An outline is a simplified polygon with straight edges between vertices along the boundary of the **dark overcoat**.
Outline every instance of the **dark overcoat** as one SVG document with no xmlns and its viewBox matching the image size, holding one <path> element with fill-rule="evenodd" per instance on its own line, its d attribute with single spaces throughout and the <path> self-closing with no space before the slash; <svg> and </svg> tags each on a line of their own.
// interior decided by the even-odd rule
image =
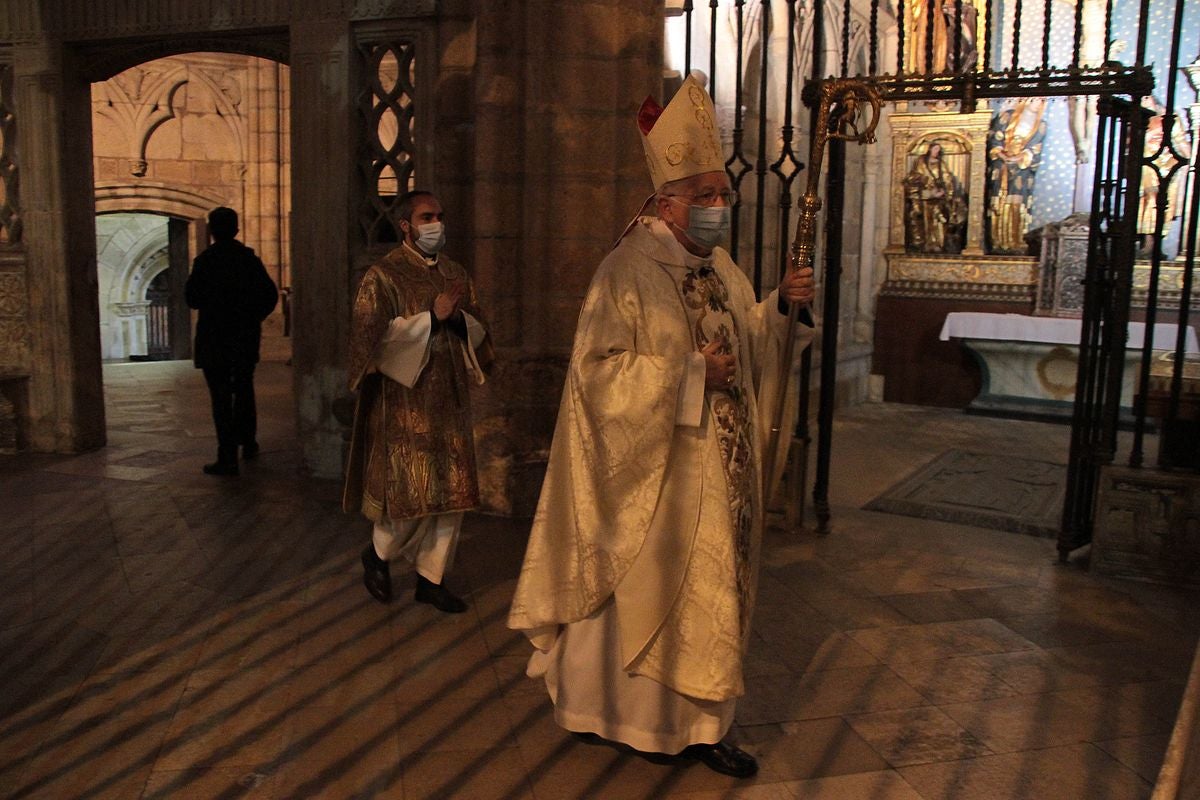
<svg viewBox="0 0 1200 800">
<path fill-rule="evenodd" d="M 194 362 L 197 368 L 245 367 L 258 363 L 261 335 L 261 323 L 274 309 L 278 300 L 278 290 L 254 250 L 234 239 L 215 242 L 195 259 L 185 290 L 187 305 L 199 312 L 195 333 Z"/>
</svg>

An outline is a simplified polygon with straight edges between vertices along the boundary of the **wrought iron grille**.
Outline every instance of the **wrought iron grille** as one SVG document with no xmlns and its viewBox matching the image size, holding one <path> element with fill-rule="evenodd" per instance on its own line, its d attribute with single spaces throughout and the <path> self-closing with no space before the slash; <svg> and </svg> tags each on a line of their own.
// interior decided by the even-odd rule
<svg viewBox="0 0 1200 800">
<path fill-rule="evenodd" d="M 415 118 L 416 78 L 415 43 L 407 40 L 389 40 L 381 42 L 360 42 L 358 47 L 364 79 L 364 89 L 358 103 L 363 133 L 359 170 L 363 186 L 363 197 L 359 217 L 367 247 L 401 240 L 394 215 L 399 197 L 414 187 L 416 178 Z"/>
<path fill-rule="evenodd" d="M 163 270 L 147 286 L 146 299 L 149 304 L 147 310 L 147 351 L 146 360 L 167 360 L 171 358 L 172 350 L 170 336 L 171 329 L 170 306 L 169 270 Z"/>
<path fill-rule="evenodd" d="M 1076 142 L 1079 160 L 1094 159 L 1089 250 L 1071 450 L 1068 498 L 1063 510 L 1062 554 L 1090 540 L 1097 471 L 1117 454 L 1124 342 L 1131 313 L 1144 314 L 1148 331 L 1169 312 L 1178 332 L 1171 375 L 1158 412 L 1164 431 L 1186 414 L 1182 399 L 1200 200 L 1195 187 L 1200 100 L 1188 107 L 1191 125 L 1184 124 L 1178 86 L 1183 74 L 1200 92 L 1200 52 L 1183 49 L 1200 45 L 1200 5 L 1175 0 L 899 0 L 894 4 L 872 0 L 666 0 L 668 65 L 682 72 L 706 67 L 718 110 L 727 105 L 727 172 L 741 199 L 735 213 L 730 252 L 751 274 L 760 293 L 774 282 L 768 263 L 785 270 L 794 178 L 805 168 L 796 154 L 812 134 L 795 120 L 800 98 L 816 97 L 815 85 L 826 79 L 858 76 L 879 88 L 885 100 L 916 110 L 975 112 L 982 100 L 1002 102 L 1030 98 L 1064 98 L 1071 122 L 1096 120 L 1095 142 Z M 821 310 L 823 318 L 817 472 L 813 495 L 823 530 L 828 523 L 828 477 L 841 312 L 842 225 L 846 215 L 846 147 L 831 146 L 827 166 Z M 1146 398 L 1153 395 L 1150 368 L 1152 335 L 1148 334 L 1137 382 L 1130 465 L 1143 464 L 1143 439 L 1154 423 L 1147 419 Z M 812 362 L 806 359 L 797 440 L 808 442 L 807 382 Z"/>
</svg>

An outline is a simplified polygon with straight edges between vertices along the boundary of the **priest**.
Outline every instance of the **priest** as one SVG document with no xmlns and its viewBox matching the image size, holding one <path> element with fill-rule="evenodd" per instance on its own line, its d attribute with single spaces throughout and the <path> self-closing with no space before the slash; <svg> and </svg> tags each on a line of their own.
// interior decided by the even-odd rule
<svg viewBox="0 0 1200 800">
<path fill-rule="evenodd" d="M 471 383 L 482 383 L 492 349 L 466 269 L 440 253 L 445 243 L 444 211 L 436 196 L 424 190 L 404 194 L 397 207 L 403 242 L 366 271 L 354 301 L 348 371 L 351 391 L 358 391 L 343 500 L 345 511 L 361 512 L 373 523 L 372 540 L 361 553 L 366 588 L 378 602 L 391 602 L 392 590 L 389 562 L 399 558 L 413 566 L 418 574 L 415 599 L 451 614 L 467 610 L 464 602 L 443 585 L 443 577 L 453 558 L 464 513 L 480 504 L 468 390 Z"/>
<path fill-rule="evenodd" d="M 559 724 L 585 741 L 628 747 L 653 759 L 698 759 L 718 772 L 745 778 L 757 772 L 756 759 L 726 740 L 744 684 L 742 666 L 750 635 L 765 496 L 770 471 L 762 462 L 772 406 L 788 384 L 781 363 L 790 302 L 804 307 L 798 337 L 811 339 L 812 270 L 794 270 L 760 303 L 750 283 L 722 246 L 736 201 L 726 174 L 711 100 L 698 78 L 689 76 L 665 110 L 649 98 L 637 117 L 653 184 L 655 216 L 636 217 L 593 276 L 580 316 L 545 479 L 507 625 L 526 633 L 535 648 L 527 673 L 544 679 Z"/>
</svg>

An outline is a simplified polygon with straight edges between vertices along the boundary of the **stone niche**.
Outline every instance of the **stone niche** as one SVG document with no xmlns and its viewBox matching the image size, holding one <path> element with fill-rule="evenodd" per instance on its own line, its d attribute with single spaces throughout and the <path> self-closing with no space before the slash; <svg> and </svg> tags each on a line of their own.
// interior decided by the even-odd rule
<svg viewBox="0 0 1200 800">
<path fill-rule="evenodd" d="M 1200 475 L 1143 468 L 1139 469 L 1120 466 L 1106 466 L 1101 469 L 1091 556 L 1091 568 L 1101 575 L 1200 587 Z"/>
</svg>

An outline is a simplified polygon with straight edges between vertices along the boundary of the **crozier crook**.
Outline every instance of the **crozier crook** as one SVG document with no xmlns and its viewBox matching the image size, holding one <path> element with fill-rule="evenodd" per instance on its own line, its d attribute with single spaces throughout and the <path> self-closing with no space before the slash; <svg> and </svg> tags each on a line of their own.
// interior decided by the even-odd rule
<svg viewBox="0 0 1200 800">
<path fill-rule="evenodd" d="M 823 81 L 818 91 L 817 117 L 811 139 L 809 165 L 805 194 L 800 198 L 796 233 L 791 249 L 792 254 L 790 270 L 795 271 L 813 266 L 817 215 L 821 207 L 818 189 L 825 146 L 831 138 L 866 144 L 875 142 L 875 132 L 880 116 L 882 99 L 878 87 L 864 80 L 843 78 Z M 773 402 L 770 433 L 765 460 L 768 481 L 765 496 L 769 498 L 773 494 L 782 471 L 778 469 L 778 455 L 783 413 L 795 348 L 795 332 L 800 310 L 796 303 L 790 303 L 783 356 L 780 362 L 779 391 Z M 860 118 L 868 105 L 871 114 L 865 125 L 860 123 Z"/>
</svg>

